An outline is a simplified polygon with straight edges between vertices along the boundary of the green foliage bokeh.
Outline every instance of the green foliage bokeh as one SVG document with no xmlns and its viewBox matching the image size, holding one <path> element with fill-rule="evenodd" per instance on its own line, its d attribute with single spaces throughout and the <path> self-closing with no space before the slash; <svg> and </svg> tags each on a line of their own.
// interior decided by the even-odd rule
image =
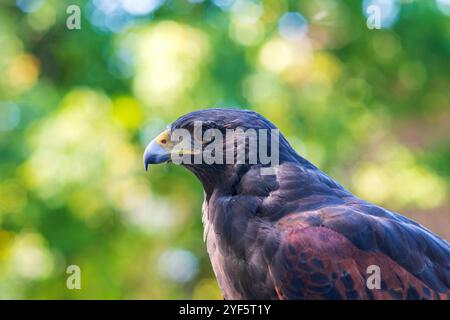
<svg viewBox="0 0 450 320">
<path fill-rule="evenodd" d="M 0 7 L 0 298 L 107 299 L 221 299 L 204 246 L 201 219 L 202 187 L 184 168 L 171 165 L 153 166 L 148 174 L 143 170 L 142 155 L 146 143 L 172 121 L 184 113 L 201 108 L 223 106 L 255 109 L 276 124 L 298 152 L 359 196 L 410 217 L 447 239 L 450 235 L 450 9 L 443 10 L 444 1 L 401 1 L 395 23 L 390 28 L 368 29 L 361 1 L 287 1 L 283 0 L 191 1 L 150 1 L 161 5 L 149 14 L 114 16 L 118 11 L 101 14 L 97 1 L 36 1 L 36 8 L 24 11 L 19 2 L 6 0 Z M 308 23 L 306 35 L 294 39 L 284 38 L 278 21 L 287 12 L 300 12 Z M 81 9 L 81 31 L 66 28 L 67 6 L 77 3 Z M 77 264 L 81 270 L 81 290 L 67 290 L 66 267 Z M 121 0 L 108 2 L 113 6 Z M 228 2 L 232 7 L 219 6 Z"/>
</svg>

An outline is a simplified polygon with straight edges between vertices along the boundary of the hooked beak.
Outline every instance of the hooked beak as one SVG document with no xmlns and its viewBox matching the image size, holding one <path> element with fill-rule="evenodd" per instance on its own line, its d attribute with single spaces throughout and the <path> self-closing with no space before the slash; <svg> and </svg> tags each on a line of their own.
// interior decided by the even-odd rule
<svg viewBox="0 0 450 320">
<path fill-rule="evenodd" d="M 147 172 L 149 164 L 158 164 L 166 162 L 170 160 L 171 149 L 170 142 L 170 134 L 169 130 L 166 130 L 159 135 L 149 143 L 145 150 L 143 158 L 145 169 Z"/>
</svg>

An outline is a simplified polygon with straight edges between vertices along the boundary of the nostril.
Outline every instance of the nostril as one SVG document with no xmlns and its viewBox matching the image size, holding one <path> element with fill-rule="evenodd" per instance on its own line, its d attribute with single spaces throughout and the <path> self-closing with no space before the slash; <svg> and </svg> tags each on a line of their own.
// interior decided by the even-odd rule
<svg viewBox="0 0 450 320">
<path fill-rule="evenodd" d="M 167 142 L 167 140 L 166 139 L 162 139 L 160 142 L 163 144 L 166 144 Z"/>
</svg>

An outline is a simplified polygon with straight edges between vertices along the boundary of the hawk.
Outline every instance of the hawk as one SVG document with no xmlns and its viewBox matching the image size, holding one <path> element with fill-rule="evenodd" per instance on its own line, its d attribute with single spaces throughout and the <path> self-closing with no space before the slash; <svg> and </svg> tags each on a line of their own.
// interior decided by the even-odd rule
<svg viewBox="0 0 450 320">
<path fill-rule="evenodd" d="M 275 165 L 263 162 L 259 152 L 261 140 L 279 131 L 273 124 L 255 111 L 216 108 L 195 111 L 180 117 L 148 145 L 144 154 L 144 165 L 172 162 L 182 156 L 188 161 L 179 162 L 199 179 L 204 188 L 203 221 L 206 246 L 218 283 L 225 299 L 450 299 L 450 246 L 447 242 L 421 225 L 399 214 L 358 198 L 297 153 L 280 133 L 276 145 L 271 140 L 266 144 L 268 152 L 279 156 Z M 250 135 L 244 137 L 241 149 L 247 151 L 241 161 L 236 161 L 239 149 L 236 142 L 245 130 L 262 131 L 266 134 L 256 135 L 258 149 L 256 160 L 249 157 L 252 140 Z M 233 147 L 231 161 L 193 161 L 195 156 L 206 151 L 220 160 L 222 150 Z M 173 133 L 181 131 L 190 135 L 184 148 L 178 148 Z M 214 135 L 206 136 L 209 129 L 223 133 L 224 139 Z M 262 170 L 271 166 L 273 171 L 268 173 Z M 201 130 L 196 129 L 196 123 L 201 123 Z"/>
</svg>

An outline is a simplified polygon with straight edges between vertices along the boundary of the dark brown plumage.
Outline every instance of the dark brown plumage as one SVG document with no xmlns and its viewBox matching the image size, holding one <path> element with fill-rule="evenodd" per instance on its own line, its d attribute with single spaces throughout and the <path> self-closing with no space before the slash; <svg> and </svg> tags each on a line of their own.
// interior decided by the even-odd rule
<svg viewBox="0 0 450 320">
<path fill-rule="evenodd" d="M 203 218 L 207 248 L 219 285 L 226 299 L 450 299 L 450 249 L 448 243 L 422 226 L 400 215 L 359 199 L 296 153 L 282 135 L 280 141 L 280 163 L 273 175 L 261 175 L 261 164 L 219 165 L 184 165 L 196 175 L 203 184 L 205 195 Z M 226 109 L 210 109 L 197 111 L 181 117 L 171 125 L 171 129 L 184 128 L 192 131 L 193 121 L 203 121 L 209 127 L 217 128 L 223 131 L 239 127 L 275 129 L 274 125 L 258 114 L 250 111 Z M 368 277 L 367 268 L 372 265 L 380 267 L 381 289 L 369 289 L 366 282 Z M 169 156 L 157 155 L 147 150 L 143 160 L 148 164 L 169 160 Z"/>
</svg>

